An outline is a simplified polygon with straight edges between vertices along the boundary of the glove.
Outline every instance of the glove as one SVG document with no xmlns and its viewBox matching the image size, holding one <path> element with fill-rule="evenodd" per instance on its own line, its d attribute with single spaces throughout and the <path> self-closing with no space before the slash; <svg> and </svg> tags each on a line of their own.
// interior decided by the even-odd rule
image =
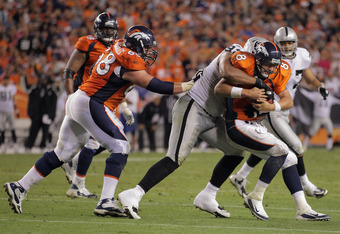
<svg viewBox="0 0 340 234">
<path fill-rule="evenodd" d="M 243 51 L 243 47 L 241 45 L 237 44 L 232 44 L 232 45 L 226 48 L 225 51 L 229 52 L 234 53 L 238 51 Z"/>
<path fill-rule="evenodd" d="M 46 125 L 50 125 L 52 122 L 53 121 L 49 118 L 48 114 L 44 114 L 42 118 L 42 123 Z"/>
<path fill-rule="evenodd" d="M 133 115 L 131 111 L 127 106 L 127 103 L 126 102 L 122 102 L 120 105 L 122 109 L 122 112 L 124 119 L 125 117 L 126 123 L 129 127 L 130 126 L 134 124 L 134 119 Z"/>
<path fill-rule="evenodd" d="M 267 96 L 267 100 L 274 100 L 274 92 L 272 90 L 262 79 L 256 78 L 256 81 L 254 86 L 260 89 L 265 89 L 265 92 Z"/>
<path fill-rule="evenodd" d="M 203 69 L 199 69 L 192 78 L 192 79 L 195 83 L 200 77 L 201 79 L 201 77 L 203 74 Z"/>
<path fill-rule="evenodd" d="M 326 88 L 322 87 L 319 87 L 318 90 L 319 94 L 320 93 L 324 100 L 326 100 L 329 94 L 329 92 Z"/>
<path fill-rule="evenodd" d="M 195 83 L 194 80 L 190 80 L 192 81 L 186 82 L 181 83 L 182 88 L 182 92 L 185 92 L 190 90 L 194 84 Z"/>
</svg>

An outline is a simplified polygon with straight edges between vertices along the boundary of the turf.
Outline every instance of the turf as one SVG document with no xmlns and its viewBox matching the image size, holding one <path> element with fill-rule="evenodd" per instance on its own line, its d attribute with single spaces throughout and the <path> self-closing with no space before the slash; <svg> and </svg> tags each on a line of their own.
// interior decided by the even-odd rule
<svg viewBox="0 0 340 234">
<path fill-rule="evenodd" d="M 135 220 L 124 218 L 98 217 L 93 214 L 93 210 L 99 200 L 81 199 L 69 199 L 65 194 L 69 186 L 66 181 L 63 170 L 57 169 L 41 182 L 30 189 L 27 197 L 23 202 L 23 214 L 14 214 L 9 205 L 3 187 L 0 193 L 0 233 L 250 233 L 340 233 L 340 185 L 339 180 L 340 148 L 335 148 L 331 153 L 322 148 L 311 148 L 305 155 L 305 163 L 310 180 L 320 187 L 327 188 L 329 192 L 327 196 L 321 199 L 308 197 L 307 200 L 314 210 L 331 215 L 332 220 L 328 222 L 295 221 L 295 204 L 284 184 L 280 172 L 268 188 L 264 198 L 264 206 L 270 218 L 268 222 L 257 220 L 243 205 L 243 201 L 234 188 L 228 181 L 222 186 L 218 194 L 217 199 L 222 206 L 231 213 L 231 217 L 227 219 L 217 218 L 210 214 L 196 209 L 193 205 L 194 198 L 206 185 L 210 178 L 212 169 L 221 157 L 221 153 L 192 153 L 185 163 L 171 175 L 146 194 L 140 204 L 139 214 L 143 219 Z M 137 184 L 150 166 L 163 157 L 161 153 L 132 153 L 122 174 L 117 189 L 116 194 Z M 0 179 L 1 185 L 6 182 L 19 180 L 33 165 L 41 155 L 0 155 L 1 160 L 0 169 Z M 105 164 L 105 160 L 108 155 L 104 153 L 94 158 L 87 177 L 87 188 L 100 196 Z M 248 178 L 247 190 L 250 191 L 255 185 L 262 167 L 263 161 Z"/>
</svg>

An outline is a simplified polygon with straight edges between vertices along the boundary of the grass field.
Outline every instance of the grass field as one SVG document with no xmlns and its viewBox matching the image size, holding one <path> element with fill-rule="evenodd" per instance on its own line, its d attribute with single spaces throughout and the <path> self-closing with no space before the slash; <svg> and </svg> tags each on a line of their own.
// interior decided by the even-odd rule
<svg viewBox="0 0 340 234">
<path fill-rule="evenodd" d="M 23 214 L 14 214 L 9 205 L 3 187 L 0 193 L 0 233 L 251 233 L 340 233 L 340 185 L 339 181 L 340 148 L 336 148 L 332 151 L 328 152 L 322 148 L 311 148 L 305 155 L 305 164 L 311 181 L 320 186 L 328 189 L 329 193 L 325 198 L 319 199 L 308 197 L 307 200 L 314 210 L 329 214 L 333 220 L 326 222 L 295 221 L 295 204 L 284 184 L 280 172 L 269 187 L 265 195 L 263 204 L 270 218 L 268 222 L 257 220 L 243 205 L 243 201 L 234 188 L 228 181 L 222 186 L 218 194 L 217 199 L 222 206 L 231 213 L 231 217 L 227 219 L 216 218 L 211 214 L 201 211 L 193 206 L 194 197 L 206 186 L 213 168 L 221 157 L 221 153 L 192 153 L 183 166 L 147 193 L 141 202 L 139 212 L 142 220 L 134 220 L 126 218 L 98 217 L 93 214 L 93 210 L 99 200 L 81 199 L 69 199 L 65 194 L 69 186 L 66 181 L 63 170 L 57 169 L 40 183 L 32 187 L 23 203 Z M 138 183 L 149 167 L 164 156 L 164 154 L 152 153 L 132 153 L 122 174 L 117 188 L 116 195 L 123 190 L 133 187 Z M 0 179 L 1 185 L 6 182 L 19 180 L 32 166 L 41 155 L 0 155 Z M 87 177 L 87 188 L 100 196 L 106 157 L 107 153 L 95 157 Z M 263 162 L 249 175 L 247 187 L 249 191 L 254 187 L 258 178 Z"/>
</svg>

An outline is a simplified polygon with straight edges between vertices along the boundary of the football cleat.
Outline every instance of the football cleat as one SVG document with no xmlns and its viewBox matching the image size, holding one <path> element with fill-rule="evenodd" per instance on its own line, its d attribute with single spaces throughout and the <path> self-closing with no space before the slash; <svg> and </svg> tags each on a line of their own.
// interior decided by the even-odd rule
<svg viewBox="0 0 340 234">
<path fill-rule="evenodd" d="M 231 184 L 237 189 L 239 195 L 244 198 L 247 194 L 245 187 L 246 183 L 246 179 L 240 176 L 240 175 L 234 174 L 236 175 L 231 175 L 229 179 L 230 179 Z"/>
<path fill-rule="evenodd" d="M 298 212 L 297 211 L 296 220 L 302 221 L 300 220 L 313 221 L 330 221 L 331 219 L 330 215 L 319 213 L 313 210 L 311 210 L 302 214 L 298 214 Z"/>
<path fill-rule="evenodd" d="M 70 161 L 65 163 L 60 167 L 64 170 L 66 178 L 69 184 L 73 184 L 72 183 L 74 179 L 75 173 L 75 168 L 73 166 L 72 160 Z"/>
<path fill-rule="evenodd" d="M 24 188 L 17 182 L 11 182 L 9 183 L 5 183 L 4 186 L 5 190 L 9 197 L 8 202 L 9 200 L 9 205 L 11 206 L 15 213 L 22 213 L 22 209 L 21 202 L 25 199 L 27 194 Z"/>
<path fill-rule="evenodd" d="M 247 196 L 246 194 L 244 198 L 244 203 L 247 209 L 248 208 L 249 208 L 252 214 L 257 218 L 261 220 L 265 221 L 269 220 L 269 217 L 263 207 L 262 202 L 262 201 L 257 200 L 249 198 L 248 194 Z"/>
<path fill-rule="evenodd" d="M 303 187 L 303 189 L 306 195 L 312 197 L 321 198 L 327 195 L 328 191 L 328 190 L 316 187 L 312 187 L 310 186 L 308 187 Z"/>
<path fill-rule="evenodd" d="M 125 212 L 129 217 L 129 218 L 136 219 L 141 219 L 141 218 L 138 214 L 139 202 L 141 201 L 142 197 L 135 189 L 129 189 L 124 191 L 119 194 L 118 195 L 118 199 L 122 206 Z"/>
<path fill-rule="evenodd" d="M 205 211 L 214 215 L 217 217 L 225 218 L 229 218 L 230 217 L 230 213 L 223 208 L 219 206 L 219 205 L 214 196 L 208 193 L 203 190 L 197 195 L 194 201 L 194 204 L 195 206 L 203 211 Z"/>
<path fill-rule="evenodd" d="M 98 202 L 97 206 L 94 210 L 94 214 L 98 216 L 106 216 L 108 215 L 114 217 L 127 217 L 123 209 L 120 208 L 114 199 L 103 199 Z"/>
<path fill-rule="evenodd" d="M 66 193 L 67 196 L 73 198 L 87 198 L 96 199 L 97 197 L 97 195 L 90 192 L 84 187 L 86 186 L 81 187 L 81 186 L 78 187 L 77 185 L 72 183 L 69 189 Z"/>
</svg>

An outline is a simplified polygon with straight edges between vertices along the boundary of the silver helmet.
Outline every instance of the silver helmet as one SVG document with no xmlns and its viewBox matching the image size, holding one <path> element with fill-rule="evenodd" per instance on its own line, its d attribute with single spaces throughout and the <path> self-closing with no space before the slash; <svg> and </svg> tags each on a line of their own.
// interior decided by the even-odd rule
<svg viewBox="0 0 340 234">
<path fill-rule="evenodd" d="M 267 39 L 260 37 L 252 37 L 248 39 L 243 48 L 244 48 L 244 51 L 255 54 L 256 50 L 256 47 L 261 44 L 268 41 Z"/>
<path fill-rule="evenodd" d="M 295 55 L 297 48 L 298 43 L 298 39 L 297 35 L 293 29 L 289 27 L 280 27 L 276 32 L 274 36 L 274 43 L 278 45 L 280 47 L 283 57 L 288 58 L 293 58 Z M 293 46 L 285 45 L 281 45 L 281 42 L 294 42 Z"/>
</svg>

